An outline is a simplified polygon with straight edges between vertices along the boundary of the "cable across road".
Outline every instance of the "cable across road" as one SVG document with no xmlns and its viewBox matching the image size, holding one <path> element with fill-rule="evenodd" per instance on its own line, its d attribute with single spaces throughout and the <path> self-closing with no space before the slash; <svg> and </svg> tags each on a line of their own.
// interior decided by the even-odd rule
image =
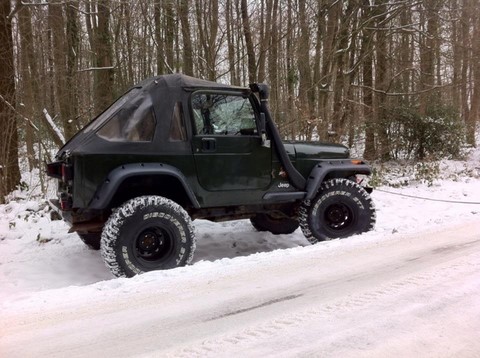
<svg viewBox="0 0 480 358">
<path fill-rule="evenodd" d="M 456 204 L 463 204 L 480 205 L 480 202 L 463 201 L 453 200 L 449 200 L 430 198 L 417 196 L 399 193 L 397 193 L 385 190 L 379 189 L 374 189 L 374 191 L 377 191 L 389 194 L 394 195 L 411 198 L 416 199 L 429 201 L 440 202 Z"/>
</svg>

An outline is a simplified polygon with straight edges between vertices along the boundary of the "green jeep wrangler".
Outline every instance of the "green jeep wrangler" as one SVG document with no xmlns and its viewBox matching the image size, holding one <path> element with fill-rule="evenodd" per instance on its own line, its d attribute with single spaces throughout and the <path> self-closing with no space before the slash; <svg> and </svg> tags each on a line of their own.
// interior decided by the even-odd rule
<svg viewBox="0 0 480 358">
<path fill-rule="evenodd" d="M 249 218 L 256 229 L 277 234 L 290 234 L 300 226 L 305 236 L 311 243 L 366 232 L 374 227 L 375 211 L 370 195 L 371 189 L 360 185 L 362 176 L 371 174 L 371 168 L 361 160 L 350 159 L 348 149 L 342 145 L 283 141 L 268 110 L 269 87 L 264 84 L 252 84 L 248 88 L 231 86 L 197 79 L 178 74 L 172 74 L 148 79 L 133 87 L 73 137 L 56 155 L 56 161 L 47 165 L 47 174 L 59 180 L 58 199 L 51 203 L 86 244 L 95 249 L 100 249 L 105 262 L 114 275 L 130 277 L 148 271 L 182 266 L 191 262 L 195 248 L 195 236 L 192 220 L 199 218 L 214 221 L 232 220 Z"/>
</svg>

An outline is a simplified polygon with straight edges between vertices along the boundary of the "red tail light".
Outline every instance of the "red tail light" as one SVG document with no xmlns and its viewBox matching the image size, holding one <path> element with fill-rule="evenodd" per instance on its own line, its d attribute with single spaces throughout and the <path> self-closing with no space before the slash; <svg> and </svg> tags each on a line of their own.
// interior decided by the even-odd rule
<svg viewBox="0 0 480 358">
<path fill-rule="evenodd" d="M 55 162 L 47 164 L 47 174 L 52 177 L 59 179 L 61 179 L 65 182 L 67 182 L 73 179 L 73 169 L 71 165 L 63 162 Z"/>
<path fill-rule="evenodd" d="M 71 209 L 72 207 L 72 200 L 70 196 L 66 195 L 61 195 L 60 200 L 60 206 L 63 211 L 67 211 Z"/>
</svg>

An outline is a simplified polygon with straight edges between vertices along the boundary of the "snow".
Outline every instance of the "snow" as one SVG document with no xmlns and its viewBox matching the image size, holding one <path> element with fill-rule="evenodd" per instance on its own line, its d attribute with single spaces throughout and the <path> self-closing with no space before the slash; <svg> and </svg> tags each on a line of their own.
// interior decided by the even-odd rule
<svg viewBox="0 0 480 358">
<path fill-rule="evenodd" d="M 311 246 L 299 230 L 290 235 L 274 235 L 255 231 L 247 220 L 216 223 L 200 220 L 194 222 L 198 246 L 191 265 L 173 270 L 152 272 L 129 279 L 115 279 L 104 264 L 98 251 L 89 250 L 62 221 L 51 221 L 46 204 L 37 195 L 41 186 L 35 173 L 25 173 L 23 179 L 29 190 L 15 192 L 8 203 L 0 207 L 0 356 L 18 357 L 39 356 L 216 356 L 480 356 L 480 300 L 480 250 L 480 205 L 432 201 L 395 195 L 386 192 L 446 201 L 480 202 L 480 150 L 471 150 L 464 161 L 443 161 L 439 164 L 440 174 L 435 180 L 422 182 L 407 174 L 398 187 L 382 186 L 372 194 L 377 212 L 377 222 L 374 231 L 344 240 L 334 240 Z M 48 182 L 50 194 L 54 185 Z"/>
</svg>

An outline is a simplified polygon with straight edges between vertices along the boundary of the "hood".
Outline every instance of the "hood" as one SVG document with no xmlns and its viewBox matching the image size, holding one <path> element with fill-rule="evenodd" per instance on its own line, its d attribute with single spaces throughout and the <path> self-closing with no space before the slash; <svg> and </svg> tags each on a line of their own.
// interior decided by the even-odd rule
<svg viewBox="0 0 480 358">
<path fill-rule="evenodd" d="M 349 151 L 347 147 L 343 145 L 337 144 L 317 142 L 288 141 L 285 141 L 284 144 L 286 151 L 292 161 L 300 160 L 317 159 L 342 159 L 349 158 Z"/>
</svg>

